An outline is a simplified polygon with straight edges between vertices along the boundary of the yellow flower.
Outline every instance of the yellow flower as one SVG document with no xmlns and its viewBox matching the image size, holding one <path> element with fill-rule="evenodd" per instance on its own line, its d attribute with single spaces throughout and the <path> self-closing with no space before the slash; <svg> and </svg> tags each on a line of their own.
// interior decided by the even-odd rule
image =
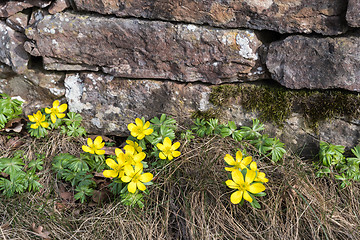
<svg viewBox="0 0 360 240">
<path fill-rule="evenodd" d="M 103 148 L 105 144 L 103 141 L 101 136 L 97 136 L 94 141 L 94 142 L 90 139 L 92 138 L 88 138 L 87 141 L 88 146 L 84 145 L 82 147 L 83 151 L 86 152 L 93 154 L 101 155 L 105 154 L 105 150 L 101 150 L 101 148 Z"/>
<path fill-rule="evenodd" d="M 124 158 L 122 157 L 117 157 L 117 162 L 110 158 L 106 159 L 106 164 L 113 170 L 104 170 L 103 173 L 104 177 L 110 178 L 114 178 L 116 177 L 120 178 L 124 176 L 124 168 L 126 164 Z"/>
<path fill-rule="evenodd" d="M 269 181 L 265 176 L 265 173 L 258 171 L 256 162 L 252 162 L 250 165 L 250 169 L 254 171 L 255 171 L 255 172 L 257 175 L 254 181 L 257 181 L 265 183 Z"/>
<path fill-rule="evenodd" d="M 148 121 L 144 124 L 142 120 L 138 118 L 136 118 L 135 120 L 136 126 L 134 123 L 130 123 L 128 126 L 129 131 L 130 131 L 132 136 L 137 138 L 139 140 L 143 139 L 146 135 L 150 135 L 153 131 L 153 129 L 149 128 L 150 126 L 150 122 L 148 122 Z"/>
<path fill-rule="evenodd" d="M 39 111 L 37 113 L 32 115 L 28 115 L 29 120 L 32 122 L 34 122 L 35 123 L 30 125 L 32 126 L 29 126 L 33 129 L 37 129 L 40 126 L 46 128 L 50 127 L 48 122 L 45 122 L 45 115 L 41 115 L 43 114 Z"/>
<path fill-rule="evenodd" d="M 53 107 L 49 109 L 50 108 L 45 108 L 45 112 L 48 114 L 50 114 L 51 121 L 54 123 L 56 122 L 56 118 L 61 118 L 65 117 L 65 114 L 62 112 L 65 112 L 67 108 L 67 104 L 63 104 L 59 106 L 60 102 L 57 100 L 53 102 Z"/>
<path fill-rule="evenodd" d="M 241 170 L 248 167 L 246 166 L 251 163 L 252 159 L 252 157 L 251 156 L 245 157 L 243 160 L 242 157 L 243 157 L 241 151 L 238 151 L 236 154 L 236 162 L 234 159 L 231 155 L 227 154 L 226 155 L 224 158 L 227 164 L 228 164 L 234 167 L 225 167 L 226 172 L 227 171 L 230 171 Z"/>
<path fill-rule="evenodd" d="M 142 191 L 146 190 L 146 186 L 142 183 L 147 183 L 153 179 L 153 174 L 149 173 L 142 173 L 143 171 L 143 167 L 138 164 L 137 164 L 133 167 L 127 164 L 125 167 L 125 175 L 120 179 L 124 182 L 129 182 L 128 187 L 128 191 L 131 193 L 135 193 L 137 189 L 141 190 Z"/>
<path fill-rule="evenodd" d="M 116 156 L 119 157 L 124 158 L 125 163 L 129 165 L 132 165 L 141 164 L 142 167 L 142 165 L 141 161 L 146 157 L 146 154 L 143 152 L 138 153 L 136 152 L 134 147 L 129 145 L 127 145 L 124 147 L 125 153 L 121 150 L 119 149 L 115 149 Z"/>
<path fill-rule="evenodd" d="M 242 198 L 247 201 L 252 202 L 253 198 L 250 196 L 249 192 L 255 194 L 259 193 L 265 190 L 265 186 L 261 183 L 253 183 L 253 182 L 255 178 L 256 174 L 255 172 L 251 170 L 247 170 L 247 172 L 245 176 L 245 180 L 244 182 L 244 177 L 242 173 L 238 170 L 234 171 L 232 171 L 232 179 L 234 180 L 228 180 L 225 182 L 228 187 L 233 189 L 237 189 L 238 190 L 233 193 L 232 194 L 230 199 L 233 204 L 237 204 L 241 202 Z"/>
<path fill-rule="evenodd" d="M 176 157 L 180 156 L 181 153 L 179 151 L 175 151 L 180 147 L 180 143 L 179 142 L 175 142 L 172 146 L 172 143 L 169 137 L 166 137 L 164 140 L 163 144 L 159 143 L 155 146 L 161 151 L 159 154 L 160 159 L 164 159 L 168 158 L 168 160 L 172 160 L 175 156 Z"/>
<path fill-rule="evenodd" d="M 126 140 L 126 143 L 134 148 L 136 152 L 140 153 L 141 151 L 142 153 L 142 148 L 140 147 L 138 143 L 130 140 Z"/>
</svg>

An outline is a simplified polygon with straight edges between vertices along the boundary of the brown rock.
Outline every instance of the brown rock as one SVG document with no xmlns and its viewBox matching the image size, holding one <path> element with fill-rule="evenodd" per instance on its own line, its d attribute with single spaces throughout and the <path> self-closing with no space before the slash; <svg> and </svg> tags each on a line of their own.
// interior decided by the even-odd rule
<svg viewBox="0 0 360 240">
<path fill-rule="evenodd" d="M 24 49 L 23 45 L 25 41 L 25 37 L 22 33 L 18 32 L 7 26 L 4 22 L 0 21 L 0 61 L 10 66 L 15 72 L 20 73 L 24 72 L 27 68 L 29 57 L 28 53 Z"/>
<path fill-rule="evenodd" d="M 360 60 L 358 50 L 360 47 L 360 31 L 343 37 L 327 38 L 321 38 L 301 36 L 291 36 L 281 41 L 271 43 L 269 49 L 267 56 L 266 64 L 272 76 L 272 78 L 288 88 L 295 89 L 307 88 L 310 89 L 323 89 L 340 88 L 360 92 Z"/>
<path fill-rule="evenodd" d="M 360 0 L 349 0 L 348 5 L 346 16 L 346 19 L 350 27 L 360 27 Z"/>
<path fill-rule="evenodd" d="M 334 35 L 344 33 L 347 27 L 343 17 L 346 10 L 346 5 L 343 0 L 322 1 L 298 0 L 287 1 L 261 0 L 236 0 L 232 1 L 212 0 L 200 0 L 196 1 L 190 0 L 167 1 L 139 0 L 135 1 L 122 0 L 118 1 L 108 0 L 73 0 L 78 10 L 97 12 L 103 14 L 114 14 L 120 17 L 136 17 L 184 22 L 200 24 L 207 24 L 215 26 L 238 28 L 240 27 L 261 30 L 270 30 L 277 31 L 281 33 L 296 33 L 294 32 L 309 33 L 314 32 L 326 35 Z"/>
<path fill-rule="evenodd" d="M 43 56 L 45 68 L 51 70 L 91 70 L 96 71 L 99 67 L 105 72 L 118 77 L 159 79 L 168 79 L 182 81 L 199 81 L 213 83 L 229 82 L 260 79 L 265 77 L 265 72 L 258 56 L 258 50 L 263 45 L 252 30 L 226 30 L 182 24 L 175 24 L 156 21 L 145 21 L 129 19 L 109 18 L 74 14 L 70 13 L 60 13 L 58 14 L 45 16 L 34 28 L 30 27 L 26 30 L 27 37 L 34 40 L 39 53 Z"/>
<path fill-rule="evenodd" d="M 32 7 L 32 4 L 29 3 L 24 1 L 4 1 L 0 3 L 0 17 L 5 18 L 13 15 L 23 10 L 24 9 Z"/>
<path fill-rule="evenodd" d="M 49 8 L 48 11 L 51 14 L 53 14 L 61 12 L 69 7 L 70 7 L 70 5 L 67 0 L 55 0 Z"/>
<path fill-rule="evenodd" d="M 24 32 L 27 25 L 29 16 L 26 14 L 19 12 L 7 18 L 6 21 L 7 25 L 14 29 L 15 30 L 20 32 Z"/>
</svg>

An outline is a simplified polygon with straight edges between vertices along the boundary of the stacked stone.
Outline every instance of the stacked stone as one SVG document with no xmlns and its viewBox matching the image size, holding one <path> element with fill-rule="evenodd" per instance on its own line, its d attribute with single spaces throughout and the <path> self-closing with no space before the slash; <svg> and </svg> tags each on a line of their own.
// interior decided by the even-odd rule
<svg viewBox="0 0 360 240">
<path fill-rule="evenodd" d="M 88 131 L 110 134 L 128 135 L 125 125 L 140 115 L 148 118 L 164 113 L 179 117 L 189 117 L 192 112 L 199 110 L 205 111 L 213 107 L 208 99 L 211 88 L 208 84 L 240 83 L 271 79 L 290 89 L 342 89 L 360 93 L 360 29 L 360 0 L 349 0 L 348 5 L 342 0 L 323 1 L 303 0 L 282 1 L 266 0 L 236 0 L 232 1 L 212 0 L 158 0 L 70 0 L 23 0 L 0 3 L 0 60 L 3 64 L 0 91 L 19 96 L 27 101 L 26 112 L 47 104 L 55 98 L 65 97 L 70 110 L 80 112 L 85 116 Z M 229 109 L 224 109 L 223 120 L 237 120 L 238 124 L 246 122 L 251 117 L 256 117 L 255 113 L 246 113 L 235 102 Z M 298 124 L 287 123 L 289 135 L 297 136 L 288 143 L 295 145 L 308 134 L 301 121 L 292 119 Z M 347 146 L 353 146 L 357 140 L 356 134 L 345 140 L 334 139 L 334 134 L 321 133 L 320 126 L 320 134 L 310 133 L 324 140 L 333 140 Z M 341 126 L 359 131 L 359 124 L 339 119 Z"/>
</svg>

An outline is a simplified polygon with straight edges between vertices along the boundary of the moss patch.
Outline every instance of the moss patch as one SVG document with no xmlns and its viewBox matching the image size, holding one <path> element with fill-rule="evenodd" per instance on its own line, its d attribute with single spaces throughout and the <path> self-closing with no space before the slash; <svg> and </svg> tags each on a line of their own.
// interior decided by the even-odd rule
<svg viewBox="0 0 360 240">
<path fill-rule="evenodd" d="M 227 106 L 234 102 L 238 103 L 243 106 L 246 111 L 255 111 L 259 113 L 259 118 L 263 121 L 270 121 L 280 125 L 288 118 L 292 112 L 301 113 L 312 127 L 316 127 L 318 122 L 335 118 L 346 118 L 350 120 L 360 118 L 360 94 L 347 92 L 339 90 L 328 90 L 324 91 L 306 90 L 290 90 L 283 87 L 273 86 L 243 85 L 227 84 L 229 85 L 213 86 L 209 101 L 217 107 Z"/>
</svg>

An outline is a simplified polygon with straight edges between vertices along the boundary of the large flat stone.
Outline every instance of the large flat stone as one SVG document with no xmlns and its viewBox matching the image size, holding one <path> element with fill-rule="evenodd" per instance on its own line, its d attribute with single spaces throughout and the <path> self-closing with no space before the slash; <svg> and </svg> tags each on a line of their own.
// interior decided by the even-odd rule
<svg viewBox="0 0 360 240">
<path fill-rule="evenodd" d="M 27 37 L 35 41 L 39 54 L 43 56 L 45 69 L 54 70 L 91 70 L 95 71 L 99 69 L 114 76 L 130 78 L 163 79 L 191 82 L 196 81 L 215 83 L 255 80 L 265 77 L 265 72 L 258 54 L 259 49 L 262 45 L 254 31 L 232 29 L 228 30 L 184 24 L 175 24 L 157 21 L 150 21 L 81 15 L 69 13 L 60 13 L 46 16 L 36 24 L 36 28 L 27 28 L 26 33 Z"/>
<path fill-rule="evenodd" d="M 16 31 L 6 25 L 6 23 L 0 20 L 0 61 L 6 64 L 11 67 L 14 71 L 18 73 L 22 73 L 26 70 L 28 66 L 29 54 L 25 50 L 23 46 L 26 38 L 24 34 Z"/>
<path fill-rule="evenodd" d="M 267 67 L 271 73 L 271 77 L 287 88 L 296 89 L 300 89 L 304 88 L 311 89 L 327 89 L 338 88 L 360 92 L 360 57 L 359 53 L 360 45 L 360 31 L 342 37 L 326 38 L 299 36 L 291 36 L 281 41 L 271 43 L 268 51 L 266 63 Z"/>
<path fill-rule="evenodd" d="M 346 11 L 346 5 L 343 0 L 313 1 L 315 0 L 283 0 L 279 1 L 273 0 L 235 0 L 231 1 L 215 0 L 179 0 L 175 1 L 163 0 L 159 1 L 147 0 L 121 0 L 117 1 L 109 0 L 73 0 L 78 10 L 97 12 L 103 14 L 114 14 L 120 17 L 129 17 L 127 16 L 155 19 L 194 23 L 199 24 L 207 24 L 215 26 L 238 28 L 239 27 L 262 30 L 271 30 L 283 33 L 309 33 L 314 32 L 326 35 L 333 35 L 344 33 L 347 27 L 346 22 L 343 17 Z"/>
</svg>

